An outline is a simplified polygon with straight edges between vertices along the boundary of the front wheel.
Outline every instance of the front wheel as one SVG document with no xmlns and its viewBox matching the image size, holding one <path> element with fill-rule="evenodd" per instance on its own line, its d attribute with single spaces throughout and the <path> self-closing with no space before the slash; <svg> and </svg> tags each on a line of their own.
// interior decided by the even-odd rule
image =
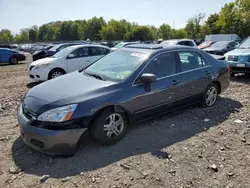
<svg viewBox="0 0 250 188">
<path fill-rule="evenodd" d="M 65 74 L 65 71 L 61 69 L 56 69 L 52 70 L 49 74 L 48 79 L 52 79 L 63 75 Z"/>
<path fill-rule="evenodd" d="M 93 127 L 91 128 L 91 132 L 94 139 L 99 143 L 105 145 L 111 145 L 116 143 L 124 137 L 127 131 L 128 125 L 128 123 L 124 114 L 113 111 L 115 110 L 110 109 L 106 109 L 100 113 L 97 117 L 93 123 Z"/>
<path fill-rule="evenodd" d="M 13 57 L 10 59 L 10 64 L 17 64 L 18 62 L 17 58 Z"/>
<path fill-rule="evenodd" d="M 218 87 L 217 85 L 213 83 L 214 84 L 209 85 L 203 95 L 201 102 L 201 106 L 204 107 L 209 107 L 213 106 L 216 102 L 218 97 L 218 93 L 219 93 Z"/>
</svg>

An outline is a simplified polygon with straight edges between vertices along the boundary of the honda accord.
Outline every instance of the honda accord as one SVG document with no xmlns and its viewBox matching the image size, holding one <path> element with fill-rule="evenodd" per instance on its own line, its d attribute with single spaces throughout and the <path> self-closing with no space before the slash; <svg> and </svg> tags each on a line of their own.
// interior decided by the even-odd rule
<svg viewBox="0 0 250 188">
<path fill-rule="evenodd" d="M 80 138 L 87 129 L 89 130 L 95 140 L 101 144 L 108 145 L 116 143 L 124 137 L 129 126 L 139 122 L 188 105 L 198 103 L 203 107 L 210 107 L 215 104 L 219 94 L 225 90 L 229 85 L 230 72 L 228 63 L 225 61 L 218 61 L 208 54 L 198 49 L 189 47 L 175 45 L 141 44 L 137 44 L 122 48 L 107 55 L 98 60 L 93 64 L 83 70 L 77 71 L 51 80 L 36 86 L 28 91 L 22 100 L 18 112 L 18 121 L 20 126 L 21 136 L 24 142 L 31 147 L 44 153 L 54 155 L 74 154 L 75 149 Z"/>
</svg>

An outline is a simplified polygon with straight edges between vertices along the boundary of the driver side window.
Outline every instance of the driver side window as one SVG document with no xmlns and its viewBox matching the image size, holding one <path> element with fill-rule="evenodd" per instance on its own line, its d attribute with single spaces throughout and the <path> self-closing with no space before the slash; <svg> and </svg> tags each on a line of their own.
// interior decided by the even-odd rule
<svg viewBox="0 0 250 188">
<path fill-rule="evenodd" d="M 71 58 L 78 58 L 85 57 L 89 56 L 89 48 L 87 47 L 82 47 L 84 48 L 79 48 L 74 51 L 70 54 Z"/>
</svg>

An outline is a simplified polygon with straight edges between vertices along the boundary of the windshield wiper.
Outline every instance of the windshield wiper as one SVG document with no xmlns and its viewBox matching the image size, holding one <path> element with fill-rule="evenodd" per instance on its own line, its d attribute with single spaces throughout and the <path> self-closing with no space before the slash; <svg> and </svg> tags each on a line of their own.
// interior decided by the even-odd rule
<svg viewBox="0 0 250 188">
<path fill-rule="evenodd" d="M 107 80 L 102 76 L 97 74 L 92 73 L 88 73 L 85 71 L 83 71 L 85 74 L 96 78 L 97 79 L 105 81 Z"/>
</svg>

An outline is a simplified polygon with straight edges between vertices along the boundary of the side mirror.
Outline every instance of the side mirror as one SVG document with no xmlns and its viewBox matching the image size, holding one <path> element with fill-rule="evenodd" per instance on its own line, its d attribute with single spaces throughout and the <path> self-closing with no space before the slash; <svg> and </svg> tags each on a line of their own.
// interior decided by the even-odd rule
<svg viewBox="0 0 250 188">
<path fill-rule="evenodd" d="M 156 75 L 148 73 L 144 73 L 146 74 L 142 74 L 140 77 L 139 82 L 143 84 L 144 86 L 144 88 L 146 92 L 150 92 L 151 90 L 151 84 L 156 81 Z"/>
<path fill-rule="evenodd" d="M 236 49 L 239 48 L 240 45 L 238 44 L 236 45 L 235 46 L 234 48 Z"/>
<path fill-rule="evenodd" d="M 140 82 L 146 84 L 150 84 L 156 81 L 156 76 L 154 74 L 146 73 L 144 75 L 143 73 L 140 77 Z"/>
<path fill-rule="evenodd" d="M 68 57 L 68 59 L 74 58 L 76 56 L 73 54 L 69 54 Z"/>
</svg>

